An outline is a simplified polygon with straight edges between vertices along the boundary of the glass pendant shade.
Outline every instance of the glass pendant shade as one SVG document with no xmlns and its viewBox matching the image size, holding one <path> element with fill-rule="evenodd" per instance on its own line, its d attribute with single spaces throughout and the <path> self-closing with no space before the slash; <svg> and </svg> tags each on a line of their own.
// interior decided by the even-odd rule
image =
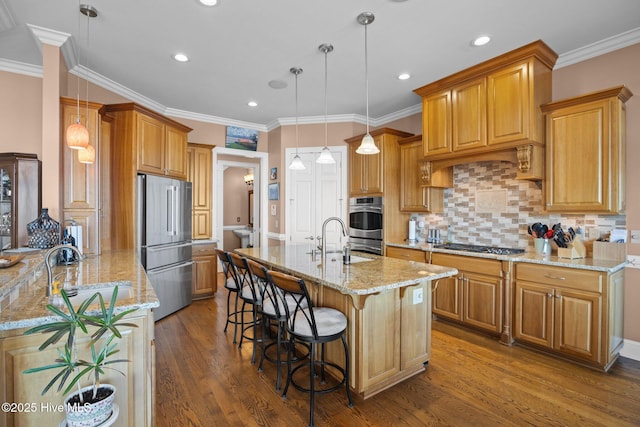
<svg viewBox="0 0 640 427">
<path fill-rule="evenodd" d="M 289 169 L 294 170 L 302 170 L 306 169 L 300 157 L 296 154 L 293 159 L 289 167 Z"/>
<path fill-rule="evenodd" d="M 87 164 L 93 164 L 95 161 L 95 149 L 90 143 L 86 148 L 78 151 L 78 160 L 80 163 Z"/>
<path fill-rule="evenodd" d="M 356 153 L 365 155 L 378 154 L 380 151 L 378 147 L 375 144 L 373 137 L 368 133 L 363 137 L 360 146 L 356 149 Z"/>
<path fill-rule="evenodd" d="M 325 146 L 322 150 L 320 155 L 316 161 L 316 163 L 323 164 L 335 164 L 335 160 L 331 154 L 330 150 Z"/>
<path fill-rule="evenodd" d="M 72 149 L 81 150 L 86 148 L 89 144 L 89 133 L 86 127 L 78 122 L 70 125 L 66 131 L 66 142 L 68 147 Z"/>
</svg>

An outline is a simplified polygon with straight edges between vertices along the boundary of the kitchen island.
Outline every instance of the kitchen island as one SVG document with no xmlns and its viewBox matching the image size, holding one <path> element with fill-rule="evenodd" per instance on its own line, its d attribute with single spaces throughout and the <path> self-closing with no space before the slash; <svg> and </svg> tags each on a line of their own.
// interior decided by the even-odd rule
<svg viewBox="0 0 640 427">
<path fill-rule="evenodd" d="M 424 371 L 430 357 L 431 337 L 431 286 L 442 279 L 458 274 L 456 269 L 356 252 L 352 254 L 352 265 L 343 265 L 341 253 L 328 253 L 323 261 L 320 255 L 312 255 L 312 245 L 288 245 L 239 249 L 235 251 L 272 269 L 290 274 L 305 280 L 314 304 L 338 309 L 346 315 L 348 320 L 347 337 L 350 353 L 350 387 L 366 399 L 416 374 Z M 338 342 L 327 347 L 327 358 L 344 366 L 344 356 Z"/>
<path fill-rule="evenodd" d="M 41 391 L 51 378 L 53 370 L 26 375 L 22 373 L 25 369 L 50 363 L 57 357 L 57 345 L 42 351 L 37 350 L 47 336 L 40 334 L 24 336 L 24 331 L 31 327 L 49 322 L 56 318 L 45 308 L 48 301 L 46 294 L 47 275 L 42 251 L 27 256 L 15 266 L 0 270 L 0 402 L 14 404 L 15 411 L 0 411 L 0 426 L 31 426 L 58 425 L 64 418 L 64 412 L 58 409 L 66 396 L 50 391 L 41 397 Z M 153 426 L 154 328 L 152 309 L 159 306 L 157 297 L 134 251 L 111 251 L 98 256 L 90 256 L 77 265 L 53 267 L 53 275 L 69 272 L 71 276 L 76 277 L 80 293 L 92 294 L 88 289 L 99 285 L 104 289 L 116 284 L 120 286 L 115 312 L 138 308 L 127 317 L 127 321 L 137 326 L 120 328 L 124 338 L 118 342 L 119 356 L 131 362 L 117 366 L 126 376 L 108 370 L 101 378 L 102 382 L 116 385 L 116 403 L 119 408 L 119 415 L 113 426 Z M 99 304 L 90 306 L 89 311 L 99 309 Z M 83 353 L 84 359 L 91 356 Z"/>
</svg>

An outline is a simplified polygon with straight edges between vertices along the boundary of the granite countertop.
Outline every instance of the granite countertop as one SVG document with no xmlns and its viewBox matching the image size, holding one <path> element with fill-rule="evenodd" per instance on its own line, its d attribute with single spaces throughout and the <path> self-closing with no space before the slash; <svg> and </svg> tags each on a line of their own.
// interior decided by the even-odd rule
<svg viewBox="0 0 640 427">
<path fill-rule="evenodd" d="M 233 251 L 270 267 L 312 282 L 333 288 L 344 294 L 366 295 L 382 292 L 401 287 L 414 285 L 420 283 L 424 280 L 434 280 L 455 275 L 459 272 L 454 268 L 445 267 L 357 252 L 352 252 L 352 264 L 344 266 L 341 253 L 327 253 L 327 262 L 321 263 L 321 254 L 314 257 L 310 254 L 312 245 L 306 244 L 287 244 L 278 246 L 237 249 Z"/>
<path fill-rule="evenodd" d="M 402 248 L 416 249 L 428 252 L 435 252 L 452 254 L 457 255 L 484 258 L 523 263 L 533 263 L 552 266 L 555 266 L 613 273 L 625 267 L 627 261 L 602 260 L 590 258 L 575 259 L 563 258 L 551 255 L 549 256 L 544 256 L 533 251 L 528 251 L 521 254 L 502 255 L 454 250 L 450 250 L 439 248 L 435 248 L 433 244 L 423 243 L 419 243 L 411 244 L 407 242 L 386 242 L 385 245 Z"/>
<path fill-rule="evenodd" d="M 49 299 L 46 295 L 47 275 L 42 252 L 26 256 L 24 260 L 12 267 L 0 271 L 0 297 L 4 296 L 5 301 L 0 312 L 0 333 L 20 328 L 31 327 L 48 322 L 55 318 L 46 308 Z M 98 284 L 113 285 L 125 281 L 131 282 L 132 296 L 118 300 L 115 311 L 119 312 L 132 308 L 151 309 L 159 306 L 159 301 L 134 250 L 104 252 L 100 255 L 90 255 L 79 264 L 68 266 L 52 266 L 52 275 L 68 271 L 77 271 L 77 284 L 80 289 L 92 287 Z M 26 282 L 24 278 L 33 275 L 35 281 Z M 99 307 L 96 303 L 95 308 Z"/>
</svg>

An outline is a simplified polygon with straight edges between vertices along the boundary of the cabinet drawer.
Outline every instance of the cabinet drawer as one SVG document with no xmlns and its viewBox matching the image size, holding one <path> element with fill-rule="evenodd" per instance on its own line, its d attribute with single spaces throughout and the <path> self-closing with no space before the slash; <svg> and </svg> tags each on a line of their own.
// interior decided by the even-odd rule
<svg viewBox="0 0 640 427">
<path fill-rule="evenodd" d="M 552 267 L 538 264 L 518 263 L 516 266 L 516 280 L 521 280 L 545 284 L 549 285 L 596 292 L 602 292 L 604 277 L 603 273 L 599 272 L 577 269 L 557 267 Z"/>
<path fill-rule="evenodd" d="M 205 243 L 201 244 L 192 244 L 192 257 L 200 256 L 204 256 L 213 255 L 216 253 L 214 251 L 217 246 L 217 243 Z"/>
<path fill-rule="evenodd" d="M 433 252 L 431 258 L 431 263 L 435 265 L 456 268 L 460 271 L 466 271 L 498 277 L 502 277 L 502 262 L 497 260 L 479 258 L 471 256 L 459 256 L 448 254 Z"/>
<path fill-rule="evenodd" d="M 426 254 L 423 250 L 414 249 L 402 248 L 387 246 L 386 249 L 386 256 L 389 257 L 419 262 L 426 263 L 427 261 Z"/>
</svg>

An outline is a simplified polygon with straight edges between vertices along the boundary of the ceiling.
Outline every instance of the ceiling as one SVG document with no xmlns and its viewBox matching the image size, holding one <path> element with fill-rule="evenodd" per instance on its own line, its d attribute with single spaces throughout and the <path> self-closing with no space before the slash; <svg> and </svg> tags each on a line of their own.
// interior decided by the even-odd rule
<svg viewBox="0 0 640 427">
<path fill-rule="evenodd" d="M 300 66 L 304 71 L 298 78 L 298 115 L 300 123 L 325 120 L 325 55 L 317 49 L 321 43 L 331 43 L 335 50 L 327 55 L 327 111 L 331 121 L 349 120 L 362 121 L 366 114 L 364 28 L 356 18 L 363 11 L 373 12 L 376 20 L 368 26 L 369 115 L 372 122 L 419 111 L 420 99 L 412 90 L 438 79 L 541 38 L 561 56 L 555 68 L 640 41 L 640 0 L 322 0 L 219 0 L 215 7 L 205 7 L 195 0 L 81 0 L 97 9 L 99 15 L 90 21 L 80 13 L 78 0 L 0 0 L 0 70 L 42 75 L 41 45 L 33 30 L 39 28 L 72 35 L 62 48 L 70 70 L 90 81 L 167 115 L 267 130 L 296 117 L 295 78 L 288 69 Z M 492 35 L 492 42 L 482 47 L 471 47 L 470 40 L 482 34 Z M 177 63 L 171 55 L 181 51 L 191 58 L 187 63 Z M 267 84 L 274 79 L 288 87 L 276 90 Z M 409 81 L 396 79 L 401 71 L 411 73 Z M 258 102 L 257 108 L 246 105 L 251 100 Z"/>
</svg>

